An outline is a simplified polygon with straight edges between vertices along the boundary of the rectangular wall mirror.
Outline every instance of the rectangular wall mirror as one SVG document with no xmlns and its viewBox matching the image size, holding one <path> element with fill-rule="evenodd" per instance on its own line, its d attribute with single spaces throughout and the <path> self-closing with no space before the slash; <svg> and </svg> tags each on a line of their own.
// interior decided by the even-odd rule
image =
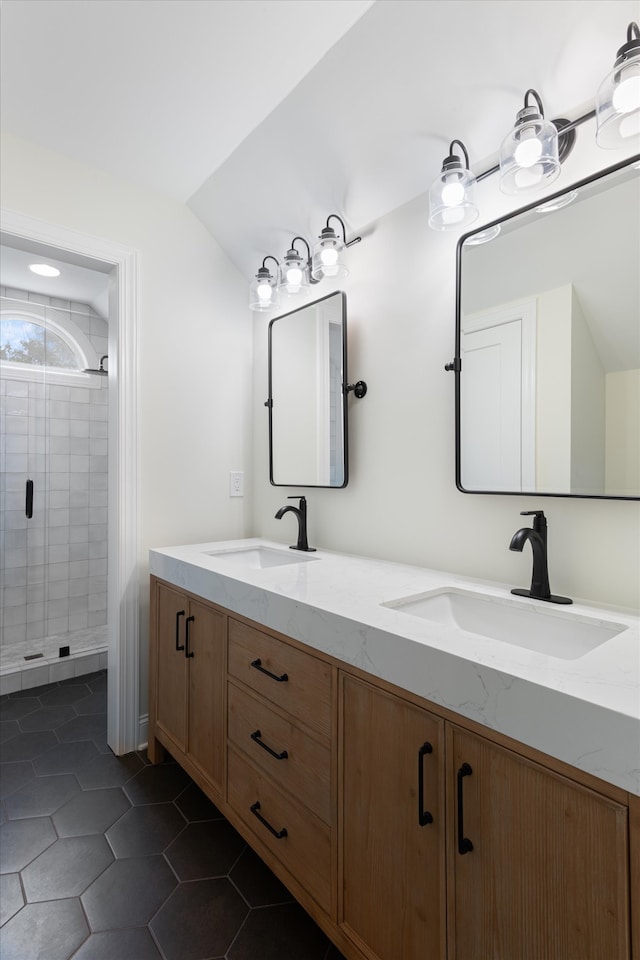
<svg viewBox="0 0 640 960">
<path fill-rule="evenodd" d="M 499 493 L 631 499 L 640 499 L 640 157 L 636 157 L 460 239 L 457 254 L 456 397 L 456 480 L 459 490 L 470 493 Z"/>
<path fill-rule="evenodd" d="M 345 487 L 348 479 L 346 379 L 346 294 L 336 292 L 270 321 L 268 335 L 269 395 L 267 402 L 269 413 L 269 446 L 270 480 L 273 485 L 304 487 Z"/>
</svg>

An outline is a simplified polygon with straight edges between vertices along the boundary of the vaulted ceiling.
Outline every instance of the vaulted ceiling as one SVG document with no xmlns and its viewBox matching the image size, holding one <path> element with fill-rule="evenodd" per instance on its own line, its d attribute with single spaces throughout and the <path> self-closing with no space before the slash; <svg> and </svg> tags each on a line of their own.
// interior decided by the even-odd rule
<svg viewBox="0 0 640 960">
<path fill-rule="evenodd" d="M 247 277 L 266 253 L 282 254 L 295 233 L 314 239 L 329 213 L 340 213 L 352 233 L 428 189 L 453 138 L 463 139 L 477 170 L 491 162 L 530 86 L 541 94 L 547 116 L 574 116 L 591 107 L 599 83 L 610 70 L 630 21 L 640 19 L 639 0 L 218 0 L 3 0 L 0 14 L 2 29 L 2 128 L 189 204 Z"/>
</svg>

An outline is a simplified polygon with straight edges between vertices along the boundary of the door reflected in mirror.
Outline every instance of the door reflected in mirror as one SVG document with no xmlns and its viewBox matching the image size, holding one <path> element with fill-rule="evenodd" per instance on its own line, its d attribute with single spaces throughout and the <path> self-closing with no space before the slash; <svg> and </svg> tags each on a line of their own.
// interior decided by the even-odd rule
<svg viewBox="0 0 640 960">
<path fill-rule="evenodd" d="M 574 186 L 551 200 L 522 210 L 500 222 L 498 232 L 484 228 L 461 239 L 458 248 L 457 354 L 461 362 L 457 378 L 457 485 L 464 492 L 519 493 L 640 499 L 640 174 L 637 158 Z M 494 234 L 490 242 L 480 242 L 484 233 Z"/>
<path fill-rule="evenodd" d="M 337 292 L 275 319 L 269 323 L 269 436 L 270 480 L 273 485 L 327 487 L 345 487 L 348 479 L 346 392 L 344 387 L 346 376 L 346 295 L 341 292 Z"/>
</svg>

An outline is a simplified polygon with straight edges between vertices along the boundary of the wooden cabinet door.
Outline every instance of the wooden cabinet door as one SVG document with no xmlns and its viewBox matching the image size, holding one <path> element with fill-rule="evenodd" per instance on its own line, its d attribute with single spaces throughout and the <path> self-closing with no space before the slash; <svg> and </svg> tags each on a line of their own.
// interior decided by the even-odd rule
<svg viewBox="0 0 640 960">
<path fill-rule="evenodd" d="M 204 604 L 191 600 L 189 606 L 188 643 L 189 685 L 188 710 L 188 732 L 187 753 L 211 784 L 222 794 L 223 784 L 225 745 L 226 631 L 226 616 Z"/>
<path fill-rule="evenodd" d="M 404 700 L 343 674 L 341 727 L 343 740 L 341 771 L 342 898 L 341 915 L 342 928 L 369 955 L 385 960 L 439 960 L 445 956 L 445 934 L 444 767 L 444 722 Z"/>
<path fill-rule="evenodd" d="M 629 956 L 627 812 L 626 808 L 508 750 L 452 726 L 448 732 L 448 848 L 450 960 L 626 960 Z"/>
<path fill-rule="evenodd" d="M 156 665 L 155 725 L 170 737 L 181 750 L 186 750 L 187 726 L 187 686 L 188 662 L 185 657 L 185 624 L 188 613 L 188 600 L 184 594 L 161 583 L 156 583 L 155 601 L 156 605 L 155 617 L 156 635 L 151 641 L 155 648 Z"/>
</svg>

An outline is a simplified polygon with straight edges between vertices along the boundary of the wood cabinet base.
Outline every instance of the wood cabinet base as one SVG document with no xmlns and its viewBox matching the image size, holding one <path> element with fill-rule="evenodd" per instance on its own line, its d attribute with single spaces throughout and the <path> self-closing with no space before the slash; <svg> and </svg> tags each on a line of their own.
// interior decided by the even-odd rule
<svg viewBox="0 0 640 960">
<path fill-rule="evenodd" d="M 152 578 L 150 668 L 149 760 L 160 763 L 167 749 L 349 960 L 640 960 L 640 799 L 334 659 Z"/>
</svg>

